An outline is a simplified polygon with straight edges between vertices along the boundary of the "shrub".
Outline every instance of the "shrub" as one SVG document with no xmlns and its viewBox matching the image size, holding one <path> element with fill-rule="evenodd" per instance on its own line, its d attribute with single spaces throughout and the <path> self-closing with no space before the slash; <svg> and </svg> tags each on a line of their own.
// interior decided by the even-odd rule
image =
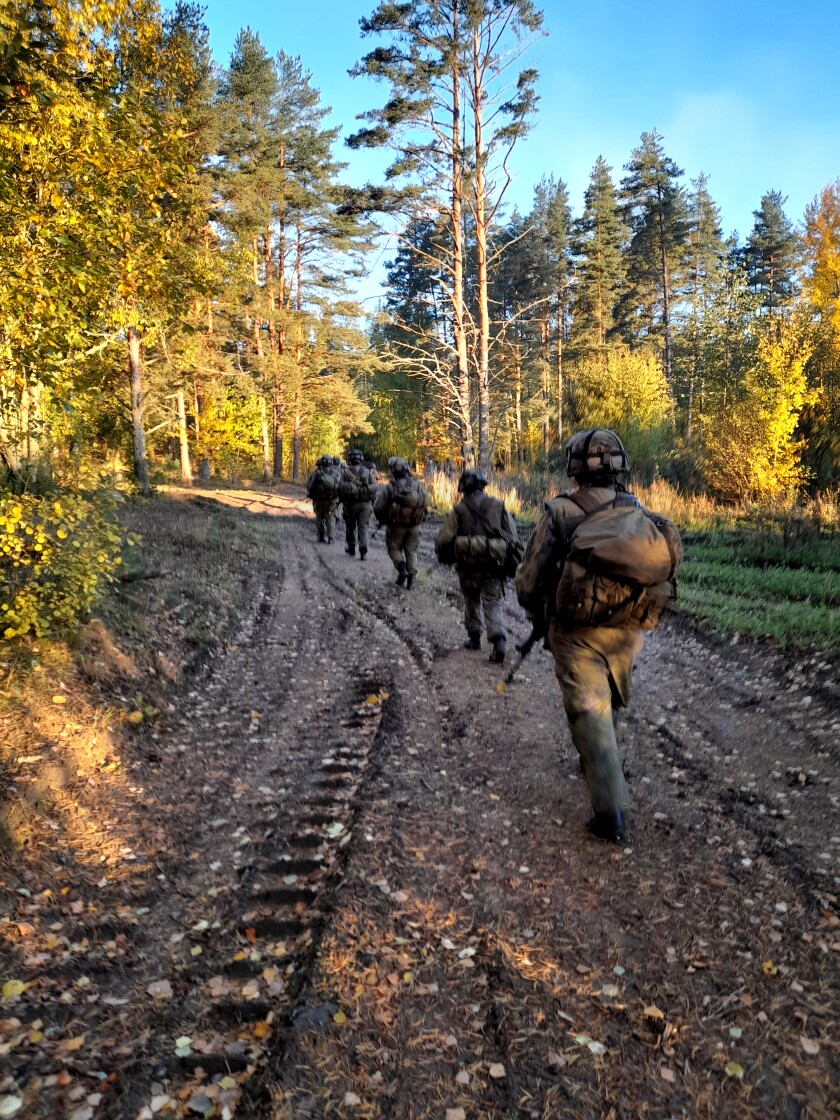
<svg viewBox="0 0 840 1120">
<path fill-rule="evenodd" d="M 0 628 L 7 641 L 30 633 L 40 637 L 54 630 L 71 627 L 87 614 L 103 585 L 115 580 L 117 568 L 121 561 L 122 538 L 114 517 L 114 500 L 105 495 L 89 496 L 69 493 L 47 495 L 0 496 L 0 570 L 2 574 Z"/>
</svg>

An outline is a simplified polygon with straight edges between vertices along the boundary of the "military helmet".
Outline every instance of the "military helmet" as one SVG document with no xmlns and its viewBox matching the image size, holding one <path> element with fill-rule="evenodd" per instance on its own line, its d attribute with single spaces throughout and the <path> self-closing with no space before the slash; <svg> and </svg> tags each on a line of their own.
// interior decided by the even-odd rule
<svg viewBox="0 0 840 1120">
<path fill-rule="evenodd" d="M 316 463 L 316 467 L 323 469 L 328 467 L 332 465 L 332 458 L 328 455 L 325 454 L 320 456 Z"/>
<path fill-rule="evenodd" d="M 404 458 L 398 457 L 391 457 L 388 462 L 388 469 L 394 478 L 406 477 L 411 474 L 411 468 L 409 463 Z"/>
<path fill-rule="evenodd" d="M 364 454 L 359 448 L 353 448 L 348 452 L 347 459 L 349 463 L 364 463 Z"/>
<path fill-rule="evenodd" d="M 488 480 L 481 470 L 473 469 L 468 469 L 463 472 L 458 483 L 458 491 L 462 493 L 469 494 L 477 490 L 483 490 L 488 484 Z"/>
<path fill-rule="evenodd" d="M 629 461 L 625 448 L 616 433 L 608 429 L 598 428 L 575 433 L 568 439 L 565 449 L 568 477 L 609 475 L 614 477 L 629 469 Z"/>
</svg>

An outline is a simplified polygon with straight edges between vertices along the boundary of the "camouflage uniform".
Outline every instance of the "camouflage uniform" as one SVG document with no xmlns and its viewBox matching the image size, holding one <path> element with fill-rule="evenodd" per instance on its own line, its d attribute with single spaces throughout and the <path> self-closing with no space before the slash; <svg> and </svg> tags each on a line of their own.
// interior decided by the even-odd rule
<svg viewBox="0 0 840 1120">
<path fill-rule="evenodd" d="M 486 495 L 483 489 L 487 481 L 480 472 L 468 471 L 462 477 L 459 487 L 466 495 L 447 516 L 434 544 L 438 559 L 445 563 L 454 561 L 464 599 L 464 619 L 468 637 L 465 646 L 479 650 L 483 620 L 488 640 L 494 648 L 490 659 L 501 663 L 504 658 L 506 638 L 503 616 L 504 578 L 490 556 L 472 563 L 456 554 L 455 545 L 457 538 L 500 538 L 517 541 L 515 522 L 506 510 L 503 503 Z"/>
<path fill-rule="evenodd" d="M 375 483 L 371 472 L 363 464 L 362 453 L 354 450 L 348 454 L 348 465 L 343 470 L 340 490 L 346 535 L 346 550 L 349 555 L 355 555 L 357 534 L 360 558 L 365 560 L 368 549 L 368 527 L 372 512 L 372 502 L 375 491 Z M 360 487 L 370 496 L 363 499 L 346 499 L 343 494 L 348 494 Z"/>
<path fill-rule="evenodd" d="M 331 544 L 334 532 L 334 517 L 338 502 L 337 492 L 327 498 L 318 494 L 316 490 L 316 481 L 322 473 L 330 473 L 334 478 L 336 473 L 332 458 L 328 456 L 323 456 L 316 462 L 316 470 L 311 473 L 306 484 L 307 495 L 311 498 L 316 521 L 317 541 Z"/>
<path fill-rule="evenodd" d="M 417 555 L 420 539 L 420 525 L 425 518 L 428 496 L 419 481 L 412 477 L 410 466 L 404 459 L 392 458 L 388 464 L 392 477 L 387 486 L 380 488 L 374 501 L 373 512 L 379 524 L 386 525 L 385 543 L 388 554 L 398 572 L 397 584 L 410 589 L 417 571 Z M 421 506 L 411 507 L 406 502 L 420 500 Z"/>
<path fill-rule="evenodd" d="M 516 576 L 517 596 L 535 625 L 547 634 L 573 742 L 580 756 L 595 815 L 589 823 L 593 833 L 618 842 L 624 838 L 624 810 L 628 803 L 628 793 L 616 742 L 615 725 L 618 711 L 630 703 L 633 664 L 643 645 L 644 629 L 633 623 L 622 626 L 571 626 L 555 616 L 554 594 L 566 554 L 557 554 L 553 541 L 568 541 L 576 525 L 585 517 L 580 507 L 564 495 L 546 503 L 546 511 L 531 538 Z M 595 437 L 603 437 L 609 468 L 592 471 L 581 470 L 570 462 L 569 472 L 598 504 L 610 502 L 622 488 L 617 481 L 620 471 L 626 468 L 626 455 L 617 435 L 606 430 L 596 430 Z M 581 439 L 591 433 L 579 433 L 570 439 L 566 454 L 580 447 Z M 541 587 L 547 593 L 540 606 L 537 601 Z M 600 445 L 593 441 L 591 448 L 594 457 Z"/>
</svg>

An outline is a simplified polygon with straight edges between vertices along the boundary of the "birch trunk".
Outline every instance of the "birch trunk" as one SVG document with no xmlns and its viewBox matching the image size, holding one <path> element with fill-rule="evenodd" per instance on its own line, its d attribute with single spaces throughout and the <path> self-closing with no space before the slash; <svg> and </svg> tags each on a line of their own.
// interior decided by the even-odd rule
<svg viewBox="0 0 840 1120">
<path fill-rule="evenodd" d="M 132 325 L 128 329 L 129 382 L 132 434 L 132 444 L 135 480 L 142 494 L 147 496 L 150 492 L 150 480 L 144 429 L 143 400 L 143 365 L 141 335 L 137 327 Z"/>
<path fill-rule="evenodd" d="M 186 417 L 185 396 L 183 389 L 179 389 L 177 393 L 177 402 L 179 437 L 181 472 L 182 482 L 191 485 L 193 478 L 190 460 L 188 436 Z"/>
</svg>

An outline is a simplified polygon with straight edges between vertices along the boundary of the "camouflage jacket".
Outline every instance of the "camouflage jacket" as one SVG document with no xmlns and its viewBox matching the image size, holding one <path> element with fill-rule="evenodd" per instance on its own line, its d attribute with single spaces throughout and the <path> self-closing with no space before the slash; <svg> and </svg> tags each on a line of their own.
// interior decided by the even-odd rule
<svg viewBox="0 0 840 1120">
<path fill-rule="evenodd" d="M 518 542 L 515 522 L 502 502 L 489 496 L 479 489 L 467 496 L 450 511 L 438 533 L 435 543 L 436 555 L 441 563 L 455 564 L 459 571 L 468 568 L 473 570 L 485 568 L 487 575 L 498 574 L 499 558 L 495 559 L 486 546 L 486 541 L 493 539 L 506 542 Z M 470 549 L 468 540 L 474 540 L 479 547 Z M 479 546 L 484 540 L 485 548 Z M 455 543 L 461 541 L 461 548 Z M 502 561 L 504 550 L 500 554 Z"/>
<path fill-rule="evenodd" d="M 403 528 L 419 526 L 425 518 L 428 505 L 428 496 L 424 488 L 414 476 L 392 479 L 387 485 L 378 490 L 373 506 L 374 515 L 380 525 L 391 525 Z"/>
<path fill-rule="evenodd" d="M 531 536 L 515 578 L 517 597 L 527 616 L 538 626 L 546 626 L 553 616 L 556 591 L 568 550 L 568 544 L 574 530 L 586 516 L 578 505 L 563 494 L 546 503 L 545 512 Z M 585 488 L 600 503 L 608 503 L 614 499 L 617 492 L 615 488 L 602 486 Z"/>
</svg>

